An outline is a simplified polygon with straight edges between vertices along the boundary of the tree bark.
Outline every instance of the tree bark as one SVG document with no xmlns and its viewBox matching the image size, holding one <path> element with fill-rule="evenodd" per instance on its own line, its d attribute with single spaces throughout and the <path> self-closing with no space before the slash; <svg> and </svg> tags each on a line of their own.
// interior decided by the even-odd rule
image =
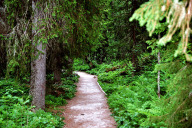
<svg viewBox="0 0 192 128">
<path fill-rule="evenodd" d="M 157 87 L 158 85 L 158 96 L 160 99 L 160 69 L 158 72 L 157 85 L 158 83 Z M 158 64 L 160 64 L 160 52 L 158 52 Z"/>
<path fill-rule="evenodd" d="M 38 110 L 39 109 L 45 109 L 45 98 L 46 80 L 46 45 L 39 41 L 40 36 L 42 36 L 38 32 L 41 26 L 40 27 L 42 17 L 43 19 L 42 10 L 37 8 L 36 5 L 38 1 L 39 0 L 33 0 L 32 3 L 32 7 L 34 14 L 34 16 L 32 22 L 33 26 L 32 27 L 32 34 L 33 36 L 32 43 L 34 51 L 32 54 L 31 73 L 31 84 L 30 93 L 32 96 L 32 106 L 35 106 L 34 111 Z M 38 40 L 37 38 L 38 36 Z"/>
<path fill-rule="evenodd" d="M 60 83 L 61 81 L 61 75 L 62 71 L 60 70 L 62 70 L 61 61 L 60 55 L 58 55 L 55 57 L 55 61 L 54 72 L 53 70 L 54 74 L 54 82 L 56 83 Z"/>
<path fill-rule="evenodd" d="M 7 34 L 8 33 L 9 25 L 7 23 L 7 19 L 5 9 L 1 3 L 0 4 L 0 34 Z"/>
<path fill-rule="evenodd" d="M 138 68 L 137 67 L 137 60 L 136 62 L 137 57 L 135 49 L 136 49 L 136 24 L 134 20 L 132 27 L 132 34 L 133 34 L 132 38 L 133 42 L 132 51 L 132 63 L 135 70 Z M 132 0 L 132 4 L 133 6 L 132 11 L 132 15 L 136 9 L 136 0 Z M 134 76 L 135 75 L 135 71 L 134 71 L 132 75 Z"/>
<path fill-rule="evenodd" d="M 157 91 L 158 94 L 159 99 L 160 97 L 160 71 L 159 69 L 158 74 L 157 82 L 158 92 Z M 160 51 L 159 51 L 157 56 L 158 62 L 159 65 L 160 63 Z M 158 36 L 158 39 L 160 39 L 160 33 Z"/>
</svg>

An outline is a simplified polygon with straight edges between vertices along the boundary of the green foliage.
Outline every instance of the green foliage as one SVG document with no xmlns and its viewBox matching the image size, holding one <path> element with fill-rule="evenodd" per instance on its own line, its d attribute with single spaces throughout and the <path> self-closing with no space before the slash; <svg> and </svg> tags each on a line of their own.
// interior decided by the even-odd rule
<svg viewBox="0 0 192 128">
<path fill-rule="evenodd" d="M 105 7 L 102 14 L 102 22 L 101 20 L 102 26 L 102 32 L 101 43 L 102 43 L 100 47 L 96 53 L 96 57 L 104 58 L 109 61 L 112 59 L 119 60 L 123 59 L 132 58 L 134 55 L 138 56 L 144 52 L 147 44 L 143 43 L 148 37 L 148 34 L 146 30 L 140 27 L 138 23 L 136 22 L 130 22 L 129 19 L 133 13 L 138 7 L 137 5 L 139 5 L 145 1 L 146 0 L 141 0 L 137 1 L 133 0 L 132 1 L 128 0 L 120 0 L 122 1 L 116 0 L 110 0 L 106 2 L 104 7 Z"/>
<path fill-rule="evenodd" d="M 164 72 L 166 72 L 170 74 L 172 74 L 176 73 L 182 68 L 184 64 L 182 64 L 178 59 L 177 61 L 164 63 L 156 65 L 155 68 L 154 72 L 155 71 L 156 72 L 160 70 Z"/>
<path fill-rule="evenodd" d="M 25 128 L 30 127 L 38 127 L 57 128 L 62 128 L 64 124 L 63 119 L 58 116 L 54 115 L 51 114 L 53 113 L 46 112 L 42 110 L 39 110 L 35 112 L 36 113 L 30 111 L 34 107 L 30 107 L 31 98 L 28 96 L 29 88 L 26 84 L 21 84 L 18 82 L 8 79 L 10 80 L 0 80 L 0 126 L 3 127 L 12 127 L 16 128 L 25 127 Z"/>
<path fill-rule="evenodd" d="M 65 90 L 65 94 L 64 94 L 63 98 L 68 99 L 70 99 L 74 97 L 75 95 L 76 89 L 76 85 L 74 84 L 67 84 L 63 85 L 59 86 L 59 87 L 64 89 Z"/>
<path fill-rule="evenodd" d="M 41 128 L 39 127 L 54 128 L 62 128 L 64 124 L 62 120 L 63 119 L 58 116 L 54 116 L 50 113 L 46 112 L 42 110 L 39 110 L 35 112 L 36 113 L 30 111 L 31 108 L 27 106 L 18 104 L 13 104 L 12 106 L 2 105 L 0 107 L 0 123 L 1 127 L 11 127 L 18 128 L 23 127 L 25 128 L 30 127 Z"/>
<path fill-rule="evenodd" d="M 124 66 L 125 62 L 119 62 L 117 61 L 110 64 L 103 63 L 96 68 L 86 72 L 92 73 L 98 75 L 99 82 L 103 89 L 107 94 L 108 99 L 108 103 L 113 113 L 113 115 L 120 128 L 129 127 L 167 127 L 168 125 L 165 120 L 157 121 L 151 120 L 157 117 L 165 115 L 168 113 L 163 103 L 165 99 L 170 97 L 170 93 L 168 93 L 168 87 L 169 83 L 173 80 L 174 76 L 165 71 L 161 73 L 161 84 L 160 82 L 161 90 L 161 99 L 158 98 L 157 93 L 157 76 L 156 72 L 146 71 L 140 76 L 132 76 L 132 71 L 133 71 L 131 63 Z M 126 74 L 121 74 L 119 73 L 126 70 Z M 152 69 L 155 67 L 151 67 Z"/>
<path fill-rule="evenodd" d="M 30 106 L 31 99 L 29 96 L 29 85 L 25 84 L 19 84 L 21 83 L 14 81 L 16 80 L 7 79 L 9 80 L 0 80 L 0 126 L 3 127 L 12 127 L 16 128 L 25 127 L 33 127 L 38 128 L 42 127 L 49 128 L 62 128 L 64 124 L 63 122 L 63 118 L 59 116 L 52 113 L 43 111 L 44 110 L 39 110 L 35 112 L 36 113 L 30 111 L 33 107 Z M 78 76 L 76 75 L 72 75 L 61 79 L 63 83 L 59 85 L 55 85 L 55 90 L 57 87 L 57 90 L 62 89 L 62 94 L 59 93 L 58 96 L 50 95 L 46 95 L 46 106 L 56 106 L 63 105 L 67 104 L 67 103 L 66 99 L 70 99 L 74 97 L 75 95 L 76 89 L 76 85 L 73 84 L 78 81 Z"/>
<path fill-rule="evenodd" d="M 129 78 L 125 79 L 121 79 L 122 81 L 126 80 L 127 82 L 128 83 L 124 84 L 117 82 L 112 83 L 110 86 L 106 86 L 106 84 L 104 83 L 100 83 L 100 84 L 106 92 L 108 97 L 108 101 L 109 105 L 113 112 L 113 115 L 115 119 L 118 124 L 118 127 L 149 127 L 153 125 L 145 124 L 144 123 L 149 117 L 161 115 L 161 110 L 159 110 L 159 106 L 157 106 L 155 101 L 158 99 L 156 91 L 157 90 L 156 85 L 156 79 L 155 74 L 147 73 L 146 71 L 146 73 L 138 77 L 135 76 L 135 77 L 132 82 L 130 82 Z M 165 83 L 161 83 L 161 87 L 165 86 Z M 112 89 L 114 89 L 112 91 L 108 91 Z"/>
<path fill-rule="evenodd" d="M 85 71 L 90 69 L 89 65 L 85 63 L 86 62 L 81 59 L 75 59 L 74 62 L 73 66 L 73 70 L 78 71 Z"/>
<path fill-rule="evenodd" d="M 66 105 L 67 103 L 66 99 L 72 99 L 75 95 L 76 89 L 76 85 L 73 83 L 78 82 L 78 80 L 79 76 L 77 75 L 72 74 L 72 75 L 62 78 L 61 77 L 62 82 L 58 84 L 51 85 L 52 90 L 51 91 L 51 92 L 47 94 L 49 95 L 46 95 L 46 105 L 57 106 L 62 105 Z"/>
<path fill-rule="evenodd" d="M 118 70 L 119 71 L 123 70 L 123 63 L 118 62 L 114 62 L 110 64 L 104 64 L 98 65 L 98 67 L 87 72 L 98 75 L 99 82 L 103 89 L 107 94 L 108 99 L 108 103 L 113 113 L 113 115 L 120 128 L 129 127 L 171 127 L 175 128 L 184 127 L 190 127 L 191 125 L 191 89 L 191 70 L 192 72 L 190 63 L 187 65 L 181 61 L 177 60 L 173 62 L 162 63 L 162 64 L 156 66 L 154 71 L 146 71 L 141 75 L 133 77 L 131 71 L 129 74 L 123 75 L 118 74 Z M 161 98 L 159 99 L 157 95 L 157 71 L 161 70 L 161 79 L 160 83 L 161 91 Z"/>
<path fill-rule="evenodd" d="M 178 37 L 176 38 L 179 39 L 178 47 L 174 55 L 176 57 L 179 55 L 184 54 L 186 58 L 187 62 L 192 60 L 190 53 L 190 49 L 188 52 L 188 48 L 190 44 L 190 39 L 191 31 L 189 31 L 191 28 L 190 24 L 191 20 L 191 16 L 187 15 L 191 13 L 191 11 L 190 6 L 185 6 L 187 5 L 191 5 L 191 1 L 181 0 L 182 1 L 174 0 L 159 1 L 153 0 L 151 0 L 141 5 L 139 9 L 135 11 L 133 15 L 130 19 L 131 22 L 135 19 L 139 21 L 140 25 L 140 26 L 144 26 L 146 23 L 146 28 L 149 32 L 150 37 L 155 31 L 155 29 L 158 29 L 166 26 L 167 31 L 163 35 L 158 41 L 157 44 L 160 45 L 166 45 L 170 42 L 175 43 L 174 39 L 173 38 L 174 35 Z"/>
<path fill-rule="evenodd" d="M 190 127 L 192 124 L 192 120 L 191 122 L 192 117 L 191 114 L 189 114 L 192 110 L 191 99 L 192 101 L 191 92 L 192 88 L 191 84 L 192 80 L 191 76 L 192 72 L 192 66 L 190 65 L 185 65 L 180 68 L 176 74 L 168 89 L 168 92 L 173 95 L 170 95 L 170 100 L 167 102 L 171 102 L 171 103 L 166 111 L 168 111 L 169 114 L 166 121 L 167 121 L 169 126 L 172 127 Z"/>
<path fill-rule="evenodd" d="M 66 98 L 65 100 L 63 96 L 61 96 L 57 97 L 53 95 L 46 95 L 45 99 L 46 101 L 45 105 L 46 104 L 47 105 L 52 105 L 57 106 L 62 105 L 66 105 L 67 103 Z"/>
<path fill-rule="evenodd" d="M 58 116 L 54 115 L 51 113 L 40 110 L 36 111 L 35 113 L 31 112 L 31 107 L 29 107 L 31 100 L 32 99 L 28 96 L 29 90 L 29 86 L 25 84 L 21 84 L 12 80 L 1 80 L 0 83 L 0 106 L 1 104 L 0 111 L 0 125 L 3 127 L 13 127 L 18 128 L 22 126 L 23 127 L 41 127 L 54 128 L 58 128 L 63 127 L 64 123 L 63 124 L 63 119 Z M 63 105 L 67 104 L 66 98 L 67 99 L 74 98 L 76 90 L 76 85 L 73 83 L 78 81 L 78 76 L 76 75 L 72 75 L 61 79 L 62 80 L 62 84 L 58 86 L 57 85 L 57 89 L 61 89 L 61 87 L 64 91 L 64 92 L 58 96 L 50 95 L 46 95 L 46 105 L 50 105 L 54 106 Z"/>
<path fill-rule="evenodd" d="M 10 105 L 20 102 L 18 103 L 23 103 L 23 100 L 27 100 L 29 98 L 28 96 L 29 88 L 28 88 L 24 85 L 25 84 L 21 85 L 19 83 L 9 79 L 10 80 L 1 80 L 0 83 L 0 104 L 5 104 Z"/>
<path fill-rule="evenodd" d="M 121 82 L 122 84 L 123 81 L 121 80 L 125 78 L 126 79 L 125 82 L 127 80 L 126 77 L 130 77 L 132 73 L 132 70 L 131 69 L 127 69 L 124 67 L 125 68 L 121 68 L 114 71 L 104 72 L 105 73 L 101 73 L 97 76 L 101 79 L 98 79 L 103 82 L 111 83 L 116 82 L 114 81 Z M 125 76 L 121 76 L 121 73 L 125 73 L 126 75 Z"/>
<path fill-rule="evenodd" d="M 78 80 L 79 76 L 77 75 L 71 74 L 73 75 L 63 78 L 62 79 L 62 84 L 58 86 L 60 87 L 58 88 L 62 88 L 64 90 L 64 94 L 62 94 L 63 98 L 67 99 L 71 99 L 75 96 L 76 88 L 77 87 L 74 83 L 78 82 Z"/>
<path fill-rule="evenodd" d="M 98 38 L 101 34 L 100 27 L 101 29 L 100 18 L 100 11 L 103 7 L 105 1 L 97 0 L 93 1 L 85 0 L 86 1 L 75 0 L 71 1 L 67 0 L 55 0 L 49 1 L 45 0 L 33 1 L 41 13 L 43 18 L 40 19 L 38 25 L 34 27 L 33 21 L 30 19 L 34 19 L 34 13 L 32 7 L 32 1 L 18 0 L 4 0 L 2 3 L 5 10 L 7 19 L 9 23 L 9 31 L 6 35 L 6 46 L 5 47 L 7 63 L 4 62 L 5 66 L 7 64 L 6 70 L 8 75 L 22 79 L 24 77 L 30 77 L 30 62 L 37 56 L 31 56 L 35 50 L 32 46 L 32 42 L 40 42 L 48 46 L 47 52 L 47 56 L 53 55 L 53 57 L 48 57 L 47 62 L 52 63 L 46 67 L 51 71 L 55 57 L 60 55 L 63 57 L 60 65 L 64 66 L 67 68 L 71 65 L 65 62 L 76 57 L 82 57 L 88 54 L 89 51 L 94 51 L 99 43 L 99 38 Z M 37 30 L 37 34 L 31 35 L 31 30 L 32 28 Z"/>
<path fill-rule="evenodd" d="M 31 53 L 35 51 L 31 46 L 31 40 L 36 39 L 48 45 L 48 69 L 52 71 L 53 66 L 58 66 L 54 63 L 56 56 L 62 61 L 58 65 L 65 67 L 67 71 L 71 72 L 72 59 L 79 57 L 85 59 L 86 63 L 81 59 L 74 59 L 73 70 L 86 71 L 89 73 L 98 75 L 99 83 L 107 94 L 109 105 L 117 122 L 119 127 L 123 128 L 128 127 L 171 127 L 176 128 L 185 127 L 187 128 L 192 126 L 192 118 L 191 114 L 192 110 L 192 88 L 191 84 L 192 80 L 192 68 L 191 64 L 184 61 L 191 61 L 191 55 L 192 51 L 191 47 L 191 10 L 192 2 L 188 0 L 150 0 L 146 2 L 146 0 L 133 1 L 125 0 L 120 1 L 116 0 L 97 0 L 93 1 L 87 0 L 74 0 L 70 1 L 66 0 L 53 0 L 49 2 L 46 0 L 40 0 L 37 5 L 42 8 L 42 12 L 44 17 L 38 27 L 43 29 L 39 30 L 38 38 L 31 35 L 31 31 L 33 15 L 32 16 L 31 1 L 15 0 L 4 0 L 4 4 L 10 29 L 7 37 L 1 36 L 1 44 L 0 53 L 7 53 L 1 56 L 1 64 L 3 68 L 3 73 L 6 69 L 8 75 L 27 81 L 30 74 Z M 32 107 L 28 107 L 31 100 L 28 95 L 29 89 L 28 85 L 18 83 L 13 80 L 0 80 L 0 126 L 5 127 L 62 127 L 63 123 L 61 118 L 40 110 L 35 113 L 30 111 Z M 52 88 L 54 94 L 46 94 L 46 105 L 56 106 L 66 104 L 66 99 L 70 99 L 75 96 L 76 89 L 77 76 L 68 76 L 68 72 L 59 84 L 53 84 Z M 157 95 L 157 72 L 161 70 L 161 79 L 160 83 L 161 91 L 161 100 Z M 156 65 L 156 53 L 161 52 L 161 64 Z M 138 22 L 141 26 L 145 26 L 152 38 L 147 40 L 148 34 L 144 27 L 139 29 Z M 54 76 L 48 75 L 52 81 Z M 136 5 L 141 5 L 138 10 Z M 129 22 L 135 19 L 139 21 Z M 121 59 L 125 61 L 116 61 Z M 133 68 L 134 65 L 138 68 Z"/>
</svg>

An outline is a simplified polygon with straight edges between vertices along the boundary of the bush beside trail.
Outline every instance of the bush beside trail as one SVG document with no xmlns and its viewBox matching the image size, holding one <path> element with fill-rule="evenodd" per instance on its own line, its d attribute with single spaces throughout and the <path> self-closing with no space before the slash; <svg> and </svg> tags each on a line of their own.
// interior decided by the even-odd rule
<svg viewBox="0 0 192 128">
<path fill-rule="evenodd" d="M 187 117 L 191 118 L 189 113 L 191 110 L 190 103 L 189 105 L 190 97 L 189 97 L 191 86 L 190 82 L 191 72 L 191 65 L 185 65 L 180 62 L 176 61 L 171 63 L 167 63 L 151 67 L 152 71 L 143 71 L 133 76 L 133 68 L 131 62 L 119 61 L 114 61 L 109 63 L 98 64 L 96 68 L 85 71 L 88 73 L 93 74 L 98 76 L 98 81 L 103 89 L 107 94 L 108 99 L 108 103 L 112 111 L 114 117 L 120 128 L 131 127 L 150 127 L 154 128 L 159 127 L 190 127 L 190 122 L 186 123 L 182 121 L 185 117 L 185 114 L 189 114 Z M 158 97 L 157 92 L 157 71 L 161 69 L 161 80 L 160 84 L 161 90 L 161 98 Z M 176 69 L 174 73 L 172 69 Z M 122 74 L 123 71 L 126 74 Z M 190 88 L 187 90 L 184 88 Z"/>
<path fill-rule="evenodd" d="M 34 127 L 35 128 L 39 127 L 48 128 L 61 128 L 64 126 L 63 117 L 61 117 L 59 113 L 53 113 L 52 111 L 57 108 L 57 106 L 63 105 L 67 104 L 67 103 L 66 99 L 70 99 L 74 97 L 75 95 L 76 90 L 76 86 L 74 83 L 78 81 L 78 76 L 76 75 L 72 75 L 68 77 L 62 78 L 62 82 L 59 84 L 53 85 L 56 91 L 58 90 L 55 88 L 59 88 L 63 90 L 62 94 L 58 95 L 58 92 L 54 94 L 47 94 L 46 97 L 46 110 L 41 110 L 41 109 L 35 112 L 30 111 L 33 107 L 34 106 L 30 106 L 31 98 L 29 95 L 29 86 L 26 84 L 22 84 L 13 79 L 4 80 L 4 79 L 0 80 L 0 127 L 14 128 L 18 128 L 22 127 L 25 128 L 30 127 L 30 128 Z"/>
</svg>

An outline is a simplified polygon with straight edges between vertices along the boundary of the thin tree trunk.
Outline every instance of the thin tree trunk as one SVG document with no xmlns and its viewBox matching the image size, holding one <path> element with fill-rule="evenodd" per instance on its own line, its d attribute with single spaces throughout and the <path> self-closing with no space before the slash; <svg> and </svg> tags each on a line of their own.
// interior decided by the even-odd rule
<svg viewBox="0 0 192 128">
<path fill-rule="evenodd" d="M 135 50 L 136 46 L 136 24 L 134 20 L 132 27 L 133 37 L 132 35 L 133 42 L 132 55 L 132 63 L 134 68 L 136 71 L 137 65 L 136 59 L 137 57 Z M 132 15 L 136 9 L 136 0 L 132 0 L 133 7 L 132 11 Z M 134 76 L 135 75 L 135 71 L 134 71 L 132 75 Z"/>
<path fill-rule="evenodd" d="M 0 39 L 0 68 L 1 66 L 0 71 L 0 78 L 1 76 L 5 77 L 5 72 L 7 64 L 7 58 L 6 60 L 7 54 L 6 50 L 7 52 L 7 50 L 5 41 L 1 39 L 2 37 Z M 3 2 L 5 1 L 1 0 L 0 3 L 0 34 L 7 34 L 8 30 L 7 27 L 8 29 L 7 23 L 6 25 L 5 16 L 6 18 L 5 13 L 6 15 L 5 11 L 5 8 L 3 8 Z"/>
<path fill-rule="evenodd" d="M 159 69 L 158 74 L 157 82 L 158 90 L 158 96 L 160 99 L 160 71 Z M 160 51 L 159 51 L 157 56 L 158 60 L 158 64 L 160 64 Z M 160 35 L 158 37 L 160 40 Z"/>
<path fill-rule="evenodd" d="M 158 86 L 158 96 L 160 99 L 160 71 L 159 69 L 158 74 L 157 82 Z M 158 52 L 158 64 L 160 64 L 160 52 Z"/>
<path fill-rule="evenodd" d="M 54 72 L 54 82 L 56 83 L 60 83 L 61 81 L 61 69 L 55 69 Z"/>
<path fill-rule="evenodd" d="M 136 44 L 135 31 L 135 26 L 133 24 L 132 28 L 133 32 L 133 43 L 132 56 L 132 61 L 134 69 L 136 69 L 136 57 L 135 48 Z"/>
<path fill-rule="evenodd" d="M 9 30 L 9 26 L 7 20 L 6 11 L 4 10 L 6 10 L 4 6 L 3 8 L 3 2 L 5 1 L 2 0 L 2 4 L 0 1 L 0 34 L 7 34 Z"/>
<path fill-rule="evenodd" d="M 36 2 L 37 4 L 38 0 L 34 1 L 34 0 L 32 2 L 32 8 L 34 13 L 34 17 L 32 21 L 33 26 L 32 27 L 32 33 L 34 37 L 33 38 L 32 43 L 34 51 L 33 56 L 32 54 L 31 72 L 31 84 L 30 93 L 32 96 L 32 106 L 36 106 L 34 109 L 34 111 L 40 109 L 45 109 L 45 98 L 46 80 L 46 45 L 41 42 L 38 41 L 40 40 L 34 39 L 38 37 L 39 38 L 40 38 L 40 34 L 37 35 L 39 29 L 41 24 L 41 19 L 43 18 L 42 11 L 36 7 Z"/>
<path fill-rule="evenodd" d="M 54 82 L 59 83 L 61 82 L 61 76 L 62 70 L 61 72 L 62 68 L 61 63 L 61 59 L 58 54 L 55 58 L 55 62 L 54 73 Z"/>
</svg>

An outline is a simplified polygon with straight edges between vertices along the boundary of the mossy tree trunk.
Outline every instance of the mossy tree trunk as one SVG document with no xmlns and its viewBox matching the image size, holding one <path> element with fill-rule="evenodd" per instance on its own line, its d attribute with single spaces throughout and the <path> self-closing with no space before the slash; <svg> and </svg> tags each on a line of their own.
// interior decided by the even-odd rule
<svg viewBox="0 0 192 128">
<path fill-rule="evenodd" d="M 46 80 L 46 44 L 42 43 L 40 40 L 41 33 L 38 33 L 41 27 L 41 20 L 43 19 L 43 15 L 42 8 L 37 8 L 36 6 L 37 2 L 39 2 L 38 0 L 34 1 L 34 0 L 32 2 L 32 7 L 34 14 L 34 16 L 32 21 L 33 27 L 32 25 L 32 30 L 33 38 L 32 43 L 34 51 L 32 54 L 31 73 L 31 85 L 30 92 L 32 96 L 32 106 L 37 106 L 34 108 L 34 112 L 35 111 L 39 109 L 45 109 L 45 98 Z"/>
<path fill-rule="evenodd" d="M 0 71 L 0 77 L 3 76 L 1 77 L 5 77 L 5 74 L 7 66 L 7 53 L 6 42 L 4 38 L 5 37 L 0 37 L 0 68 L 1 66 Z M 3 6 L 4 0 L 1 0 L 0 3 L 0 34 L 5 35 L 8 33 L 9 29 L 9 24 L 8 26 L 7 22 L 8 24 L 5 10 L 4 4 Z"/>
</svg>

